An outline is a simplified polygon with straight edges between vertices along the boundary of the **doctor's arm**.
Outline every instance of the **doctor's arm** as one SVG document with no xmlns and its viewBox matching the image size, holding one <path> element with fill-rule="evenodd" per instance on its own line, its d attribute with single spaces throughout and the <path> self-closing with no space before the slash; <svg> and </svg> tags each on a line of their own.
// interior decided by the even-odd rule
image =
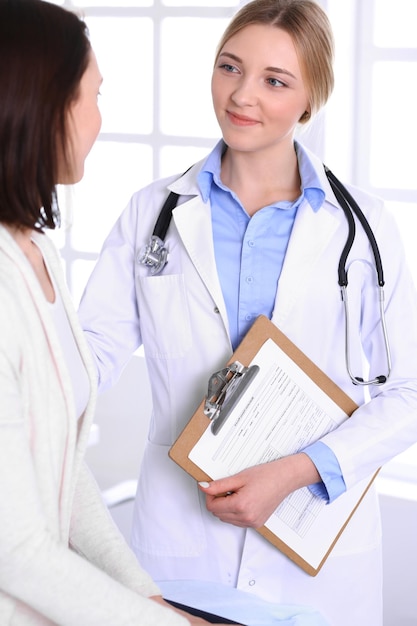
<svg viewBox="0 0 417 626">
<path fill-rule="evenodd" d="M 342 425 L 302 452 L 270 463 L 246 470 L 235 476 L 212 482 L 209 488 L 202 488 L 207 496 L 207 508 L 222 520 L 244 526 L 260 527 L 284 498 L 299 487 L 309 486 L 310 490 L 330 501 L 362 480 L 373 475 L 381 466 L 417 441 L 417 363 L 415 357 L 417 350 L 417 302 L 416 291 L 405 261 L 404 252 L 396 226 L 389 215 L 384 214 L 377 225 L 376 234 L 385 264 L 386 287 L 385 291 L 386 319 L 391 346 L 392 366 L 391 374 L 386 384 L 370 389 L 371 401 L 359 402 L 360 406 Z M 380 333 L 371 308 L 374 302 L 368 292 L 365 303 L 362 332 L 365 351 L 377 365 L 386 363 Z M 215 498 L 230 491 L 232 496 Z"/>
<path fill-rule="evenodd" d="M 139 318 L 136 297 L 134 269 L 135 265 L 135 250 L 136 214 L 134 204 L 130 203 L 114 225 L 104 243 L 98 259 L 81 298 L 78 314 L 97 368 L 99 389 L 102 391 L 111 386 L 117 381 L 123 369 L 135 351 L 142 343 L 139 326 Z"/>
</svg>

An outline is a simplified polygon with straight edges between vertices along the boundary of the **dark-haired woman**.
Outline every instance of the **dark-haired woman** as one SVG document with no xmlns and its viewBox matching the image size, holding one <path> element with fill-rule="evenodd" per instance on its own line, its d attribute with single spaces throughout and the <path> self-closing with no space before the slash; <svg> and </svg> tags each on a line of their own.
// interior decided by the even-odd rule
<svg viewBox="0 0 417 626">
<path fill-rule="evenodd" d="M 158 587 L 139 565 L 116 528 L 83 461 L 94 409 L 96 373 L 63 280 L 58 254 L 43 230 L 55 227 L 59 217 L 55 187 L 56 183 L 75 183 L 82 178 L 85 159 L 99 131 L 101 120 L 97 100 L 102 78 L 83 23 L 75 14 L 41 0 L 0 0 L 0 625 L 27 626 L 58 624 L 62 626 L 181 626 L 207 623 L 197 618 L 188 618 L 164 604 Z"/>
</svg>

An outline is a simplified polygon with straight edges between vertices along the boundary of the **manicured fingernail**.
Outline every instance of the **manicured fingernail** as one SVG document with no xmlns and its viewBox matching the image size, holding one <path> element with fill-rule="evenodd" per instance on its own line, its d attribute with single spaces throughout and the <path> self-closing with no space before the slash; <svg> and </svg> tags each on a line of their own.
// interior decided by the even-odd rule
<svg viewBox="0 0 417 626">
<path fill-rule="evenodd" d="M 199 485 L 203 488 L 207 488 L 211 485 L 208 482 L 204 481 L 200 482 L 199 481 Z"/>
</svg>

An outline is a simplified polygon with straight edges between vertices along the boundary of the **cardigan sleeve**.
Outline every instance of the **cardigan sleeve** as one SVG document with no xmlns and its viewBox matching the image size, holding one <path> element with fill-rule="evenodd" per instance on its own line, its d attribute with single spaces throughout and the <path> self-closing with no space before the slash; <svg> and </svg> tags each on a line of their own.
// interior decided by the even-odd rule
<svg viewBox="0 0 417 626">
<path fill-rule="evenodd" d="M 84 464 L 78 482 L 74 502 L 70 533 L 70 544 L 73 549 L 127 587 L 144 596 L 161 595 L 160 590 L 150 577 L 139 565 L 138 561 L 115 524 L 103 501 L 98 487 L 91 473 Z"/>
<path fill-rule="evenodd" d="M 158 591 L 149 578 L 122 547 L 116 536 L 112 541 L 108 530 L 102 539 L 102 523 L 99 515 L 96 521 L 92 520 L 90 534 L 84 538 L 92 541 L 96 564 L 105 568 L 104 571 L 78 554 L 54 537 L 47 525 L 39 499 L 37 487 L 23 423 L 17 420 L 3 421 L 0 427 L 0 590 L 26 605 L 26 609 L 62 626 L 130 626 L 136 623 L 145 626 L 184 626 L 188 623 L 186 619 L 145 597 Z M 117 556 L 121 559 L 119 568 L 115 569 L 115 560 Z M 120 572 L 126 563 L 127 569 L 125 573 Z M 124 585 L 129 582 L 131 589 Z M 97 540 L 92 540 L 94 533 Z"/>
<path fill-rule="evenodd" d="M 22 374 L 22 341 L 26 352 L 30 352 L 30 337 L 25 331 L 23 313 L 27 308 L 19 306 L 12 289 L 6 288 L 0 279 L 0 558 L 0 600 L 3 607 L 8 602 L 17 624 L 21 615 L 35 623 L 68 626 L 130 626 L 137 624 L 144 626 L 186 626 L 190 622 L 176 612 L 155 602 L 147 596 L 160 593 L 149 577 L 139 566 L 114 528 L 112 530 L 104 505 L 99 505 L 99 494 L 94 495 L 94 485 L 83 470 L 76 490 L 72 528 L 74 542 L 78 541 L 81 554 L 71 549 L 67 541 L 59 536 L 56 523 L 50 522 L 58 516 L 59 504 L 58 497 L 45 501 L 39 480 L 40 475 L 51 484 L 59 475 L 51 476 L 47 469 L 53 464 L 57 449 L 52 447 L 34 457 L 31 449 L 45 429 L 54 427 L 46 417 L 48 400 L 37 386 L 27 395 L 28 377 Z M 48 386 L 52 384 L 44 370 L 45 362 L 34 359 L 30 366 Z M 38 429 L 29 432 L 27 416 L 36 409 Z M 87 505 L 91 496 L 93 502 Z M 88 533 L 87 524 L 91 525 Z"/>
</svg>

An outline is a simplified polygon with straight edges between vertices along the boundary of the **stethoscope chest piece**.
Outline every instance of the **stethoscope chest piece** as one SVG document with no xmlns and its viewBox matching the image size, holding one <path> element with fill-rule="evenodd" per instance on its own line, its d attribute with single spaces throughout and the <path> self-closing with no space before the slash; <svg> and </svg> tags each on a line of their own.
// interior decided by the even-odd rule
<svg viewBox="0 0 417 626">
<path fill-rule="evenodd" d="M 156 275 L 160 273 L 165 266 L 168 260 L 168 252 L 164 242 L 172 217 L 172 212 L 176 205 L 180 195 L 174 192 L 170 192 L 162 208 L 158 217 L 151 237 L 148 243 L 140 251 L 137 257 L 137 262 L 150 268 L 151 275 Z"/>
<path fill-rule="evenodd" d="M 150 268 L 150 273 L 153 275 L 159 274 L 166 265 L 168 258 L 168 251 L 163 242 L 158 236 L 152 235 L 149 241 L 140 251 L 137 257 L 137 262 Z"/>
</svg>

